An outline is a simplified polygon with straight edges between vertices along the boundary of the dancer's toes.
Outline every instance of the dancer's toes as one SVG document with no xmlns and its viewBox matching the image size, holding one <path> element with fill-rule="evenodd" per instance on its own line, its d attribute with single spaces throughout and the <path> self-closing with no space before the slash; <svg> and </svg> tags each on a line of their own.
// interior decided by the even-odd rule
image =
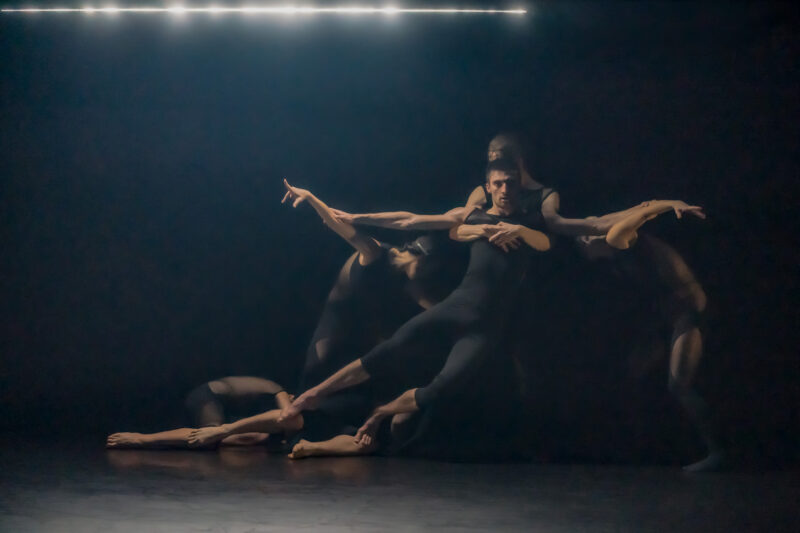
<svg viewBox="0 0 800 533">
<path fill-rule="evenodd" d="M 143 435 L 139 433 L 120 432 L 112 434 L 107 437 L 106 448 L 132 448 L 141 447 L 143 444 Z"/>
<path fill-rule="evenodd" d="M 293 448 L 291 452 L 288 456 L 291 459 L 300 459 L 308 457 L 312 455 L 311 443 L 307 440 L 301 439 Z"/>
</svg>

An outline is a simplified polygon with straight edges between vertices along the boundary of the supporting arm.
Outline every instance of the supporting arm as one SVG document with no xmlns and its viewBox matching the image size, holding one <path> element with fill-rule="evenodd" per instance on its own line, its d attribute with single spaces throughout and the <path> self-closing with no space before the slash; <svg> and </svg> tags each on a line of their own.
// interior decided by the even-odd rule
<svg viewBox="0 0 800 533">
<path fill-rule="evenodd" d="M 381 423 L 386 418 L 398 414 L 415 412 L 419 410 L 415 397 L 416 389 L 411 389 L 406 391 L 396 398 L 388 403 L 384 405 L 377 407 L 361 428 L 360 427 L 353 440 L 358 444 L 364 446 L 372 445 Z"/>
</svg>

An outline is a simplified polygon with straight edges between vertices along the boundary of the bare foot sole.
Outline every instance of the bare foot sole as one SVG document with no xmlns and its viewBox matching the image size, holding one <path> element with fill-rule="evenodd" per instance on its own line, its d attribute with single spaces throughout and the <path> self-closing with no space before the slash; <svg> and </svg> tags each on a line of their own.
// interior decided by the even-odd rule
<svg viewBox="0 0 800 533">
<path fill-rule="evenodd" d="M 122 432 L 112 434 L 107 437 L 106 448 L 124 449 L 139 448 L 145 447 L 145 442 L 144 435 L 140 433 Z"/>
<path fill-rule="evenodd" d="M 288 455 L 289 458 L 294 460 L 301 459 L 313 456 L 314 452 L 312 444 L 308 440 L 301 439 L 293 448 L 291 452 Z"/>
<path fill-rule="evenodd" d="M 206 427 L 193 430 L 190 434 L 187 442 L 189 447 L 194 448 L 209 447 L 219 442 L 228 436 L 227 431 L 223 426 L 219 426 L 215 427 Z"/>
</svg>

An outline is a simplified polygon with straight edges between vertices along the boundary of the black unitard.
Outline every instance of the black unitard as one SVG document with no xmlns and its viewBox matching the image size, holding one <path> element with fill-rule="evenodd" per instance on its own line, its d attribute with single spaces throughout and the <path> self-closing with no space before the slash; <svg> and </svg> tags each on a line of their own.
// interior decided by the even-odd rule
<svg viewBox="0 0 800 533">
<path fill-rule="evenodd" d="M 439 372 L 427 386 L 417 388 L 415 396 L 418 407 L 423 408 L 440 399 L 452 398 L 476 372 L 495 346 L 516 291 L 526 272 L 535 251 L 526 245 L 507 253 L 482 237 L 471 244 L 469 265 L 461 284 L 443 301 L 407 322 L 388 340 L 375 347 L 360 360 L 371 378 L 384 378 L 403 371 L 410 365 L 425 367 L 429 374 Z M 541 201 L 545 196 L 540 190 L 528 193 L 535 196 L 533 202 L 523 199 L 524 210 L 510 217 L 501 217 L 476 209 L 465 220 L 466 224 L 495 224 L 502 221 L 524 225 L 529 228 L 543 230 L 544 224 L 540 209 Z"/>
<path fill-rule="evenodd" d="M 404 271 L 391 264 L 389 246 L 381 243 L 381 256 L 367 265 L 361 265 L 355 256 L 347 272 L 343 272 L 328 296 L 320 319 L 309 344 L 299 389 L 304 390 L 322 381 L 335 371 L 353 360 L 356 354 L 363 353 L 390 336 L 397 328 L 423 310 L 410 294 L 419 294 L 436 301 L 443 299 L 454 287 L 453 278 L 457 280 L 464 268 L 459 269 L 458 253 L 453 253 L 446 235 L 443 240 L 433 236 L 424 236 L 400 248 L 418 255 L 417 275 L 410 281 Z M 313 441 L 326 440 L 339 434 L 353 434 L 372 410 L 375 401 L 385 400 L 398 394 L 408 383 L 415 382 L 418 377 L 411 368 L 402 379 L 396 374 L 391 381 L 375 380 L 335 394 L 324 399 L 316 410 L 306 412 L 304 428 L 295 438 L 294 443 L 301 438 Z"/>
<path fill-rule="evenodd" d="M 407 288 L 409 280 L 403 271 L 391 265 L 388 250 L 382 246 L 379 258 L 366 265 L 360 265 L 357 255 L 353 260 L 348 272 L 342 274 L 326 300 L 323 310 L 308 347 L 298 390 L 305 390 L 321 382 L 335 371 L 353 360 L 354 355 L 369 349 L 382 339 L 386 338 L 408 319 L 421 311 L 421 307 L 410 297 Z M 386 302 L 392 302 L 390 306 L 380 306 Z"/>
</svg>

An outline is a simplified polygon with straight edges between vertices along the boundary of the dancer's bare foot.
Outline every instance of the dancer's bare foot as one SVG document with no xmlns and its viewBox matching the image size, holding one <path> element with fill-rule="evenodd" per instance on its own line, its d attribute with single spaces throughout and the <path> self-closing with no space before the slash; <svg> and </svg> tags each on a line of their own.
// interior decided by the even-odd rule
<svg viewBox="0 0 800 533">
<path fill-rule="evenodd" d="M 295 460 L 313 456 L 314 454 L 313 444 L 305 439 L 301 439 L 293 448 L 291 452 L 288 455 L 289 458 Z"/>
<path fill-rule="evenodd" d="M 121 432 L 112 434 L 107 437 L 106 448 L 143 448 L 146 442 L 145 437 L 142 433 Z"/>
<path fill-rule="evenodd" d="M 312 410 L 316 408 L 320 399 L 317 394 L 312 388 L 299 396 L 288 406 L 283 409 L 278 419 L 279 423 L 295 418 L 301 414 L 304 410 Z"/>
<path fill-rule="evenodd" d="M 213 445 L 230 435 L 229 430 L 225 424 L 221 426 L 209 427 L 194 429 L 190 434 L 188 438 L 188 446 L 192 448 L 196 448 Z"/>
</svg>

